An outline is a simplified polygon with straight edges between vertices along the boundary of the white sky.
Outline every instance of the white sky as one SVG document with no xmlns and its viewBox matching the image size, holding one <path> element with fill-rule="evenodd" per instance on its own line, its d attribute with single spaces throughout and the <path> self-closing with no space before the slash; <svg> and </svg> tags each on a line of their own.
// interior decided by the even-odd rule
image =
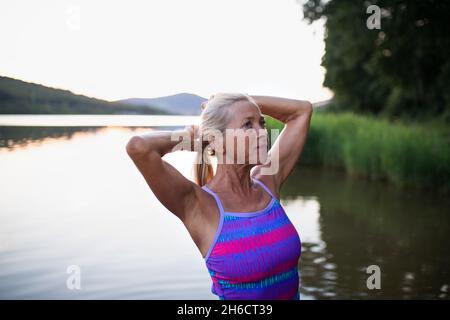
<svg viewBox="0 0 450 320">
<path fill-rule="evenodd" d="M 316 23 L 312 27 L 302 21 L 302 9 L 296 0 L 125 0 L 72 0 L 0 0 L 0 75 L 70 90 L 76 93 L 109 100 L 114 100 L 133 97 L 156 97 L 185 92 L 197 94 L 207 98 L 216 91 L 237 91 L 261 95 L 273 95 L 314 101 L 329 99 L 332 94 L 322 86 L 324 71 L 320 64 L 324 49 L 322 25 Z"/>
</svg>

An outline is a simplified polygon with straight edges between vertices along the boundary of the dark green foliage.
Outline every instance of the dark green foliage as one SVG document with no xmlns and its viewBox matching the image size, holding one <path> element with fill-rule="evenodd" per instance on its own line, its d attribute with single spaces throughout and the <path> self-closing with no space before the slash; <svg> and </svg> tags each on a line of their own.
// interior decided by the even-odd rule
<svg viewBox="0 0 450 320">
<path fill-rule="evenodd" d="M 335 92 L 334 106 L 339 110 L 351 110 L 360 113 L 380 114 L 391 117 L 400 117 L 410 119 L 428 119 L 438 116 L 450 122 L 450 1 L 434 0 L 409 1 L 403 0 L 373 0 L 369 1 L 357 0 L 352 1 L 340 0 L 309 0 L 303 5 L 304 17 L 309 23 L 325 17 L 326 35 L 325 39 L 326 51 L 321 64 L 327 69 L 324 84 Z M 367 29 L 366 22 L 370 14 L 366 13 L 367 7 L 373 4 L 381 7 L 381 29 Z"/>
</svg>

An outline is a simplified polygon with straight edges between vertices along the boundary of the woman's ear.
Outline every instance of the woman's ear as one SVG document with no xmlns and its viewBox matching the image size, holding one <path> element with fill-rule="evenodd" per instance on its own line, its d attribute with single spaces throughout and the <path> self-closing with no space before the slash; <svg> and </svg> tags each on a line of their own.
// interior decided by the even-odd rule
<svg viewBox="0 0 450 320">
<path fill-rule="evenodd" d="M 215 142 L 215 137 L 214 135 L 210 135 L 208 138 L 208 141 L 211 146 L 214 150 L 216 149 Z"/>
</svg>

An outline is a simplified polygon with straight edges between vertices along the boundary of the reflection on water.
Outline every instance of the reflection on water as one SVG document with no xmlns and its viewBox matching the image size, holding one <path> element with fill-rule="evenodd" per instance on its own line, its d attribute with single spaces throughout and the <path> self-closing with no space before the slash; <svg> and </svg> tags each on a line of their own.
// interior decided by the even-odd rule
<svg viewBox="0 0 450 320">
<path fill-rule="evenodd" d="M 97 127 L 42 127 L 30 127 L 8 126 L 0 126 L 0 148 L 14 148 L 20 146 L 25 146 L 34 143 L 39 143 L 49 138 L 65 138 L 70 139 L 75 132 L 93 132 L 97 130 Z"/>
<path fill-rule="evenodd" d="M 65 137 L 69 140 L 75 132 L 94 132 L 100 128 L 109 127 L 125 127 L 133 130 L 143 128 L 157 128 L 161 130 L 169 130 L 185 125 L 197 123 L 199 119 L 195 116 L 157 115 L 56 115 L 0 115 L 0 148 L 13 148 L 22 145 L 27 145 L 34 141 L 39 143 L 48 138 L 56 138 Z"/>
<path fill-rule="evenodd" d="M 131 135 L 152 129 L 131 129 L 115 127 L 73 132 L 70 139 L 41 132 L 41 137 L 48 136 L 38 144 L 16 144 L 13 149 L 0 147 L 0 298 L 123 299 L 216 299 L 210 292 L 211 281 L 201 256 L 181 222 L 158 202 L 125 152 L 125 145 Z M 449 298 L 450 264 L 447 247 L 449 236 L 449 201 L 429 194 L 401 192 L 386 185 L 349 178 L 337 171 L 299 166 L 283 186 L 282 203 L 300 235 L 303 245 L 300 267 L 302 299 L 387 298 Z M 178 152 L 164 156 L 187 177 L 192 178 L 189 160 L 193 161 L 193 153 Z M 366 286 L 366 268 L 373 263 L 381 267 L 381 290 L 369 290 Z M 77 264 L 81 269 L 81 290 L 68 290 L 66 268 Z M 31 128 L 15 128 L 15 136 L 28 137 Z"/>
<path fill-rule="evenodd" d="M 0 149 L 0 195 L 0 298 L 147 298 L 152 299 L 175 298 L 187 299 L 192 297 L 211 299 L 209 276 L 200 255 L 181 222 L 163 207 L 155 198 L 125 152 L 125 144 L 133 132 L 127 129 L 107 128 L 92 132 L 80 132 L 73 134 L 71 139 L 47 139 L 42 144 L 15 148 L 12 152 L 7 149 Z M 71 265 L 77 265 L 81 267 L 82 290 L 67 290 L 66 285 L 66 268 Z"/>
<path fill-rule="evenodd" d="M 282 190 L 287 204 L 299 197 L 305 199 L 314 198 L 320 208 L 317 212 L 320 229 L 314 241 L 307 241 L 304 245 L 300 267 L 302 275 L 302 289 L 304 294 L 316 298 L 380 298 L 384 299 L 405 298 L 421 299 L 449 298 L 450 268 L 450 258 L 447 249 L 450 229 L 449 206 L 448 199 L 418 193 L 402 192 L 390 186 L 347 177 L 342 172 L 306 167 L 298 167 Z M 368 290 L 366 284 L 367 276 L 366 270 L 369 265 L 378 265 L 381 270 L 381 290 Z M 300 228 L 309 228 L 308 223 L 302 223 L 304 212 L 299 209 L 298 224 Z M 309 211 L 304 217 L 313 215 Z"/>
<path fill-rule="evenodd" d="M 155 115 L 69 115 L 46 114 L 32 115 L 13 115 L 0 115 L 0 126 L 35 126 L 68 127 L 72 126 L 85 127 L 101 127 L 108 126 L 131 127 L 166 126 L 183 126 L 187 124 L 198 123 L 199 116 Z"/>
</svg>

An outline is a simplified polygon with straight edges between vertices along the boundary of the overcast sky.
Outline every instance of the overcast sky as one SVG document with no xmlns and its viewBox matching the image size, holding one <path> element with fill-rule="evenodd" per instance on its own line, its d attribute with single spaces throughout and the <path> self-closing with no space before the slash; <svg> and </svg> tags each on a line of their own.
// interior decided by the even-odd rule
<svg viewBox="0 0 450 320">
<path fill-rule="evenodd" d="M 103 0 L 72 1 L 60 0 L 0 0 L 0 75 L 70 90 L 76 93 L 109 100 L 115 100 L 133 97 L 156 97 L 185 92 L 197 94 L 207 98 L 216 91 L 239 91 L 251 94 L 275 95 L 313 101 L 321 101 L 329 98 L 332 94 L 322 86 L 324 71 L 320 64 L 324 49 L 322 24 L 310 26 L 302 21 L 301 6 L 294 0 L 129 0 L 125 1 Z"/>
</svg>

